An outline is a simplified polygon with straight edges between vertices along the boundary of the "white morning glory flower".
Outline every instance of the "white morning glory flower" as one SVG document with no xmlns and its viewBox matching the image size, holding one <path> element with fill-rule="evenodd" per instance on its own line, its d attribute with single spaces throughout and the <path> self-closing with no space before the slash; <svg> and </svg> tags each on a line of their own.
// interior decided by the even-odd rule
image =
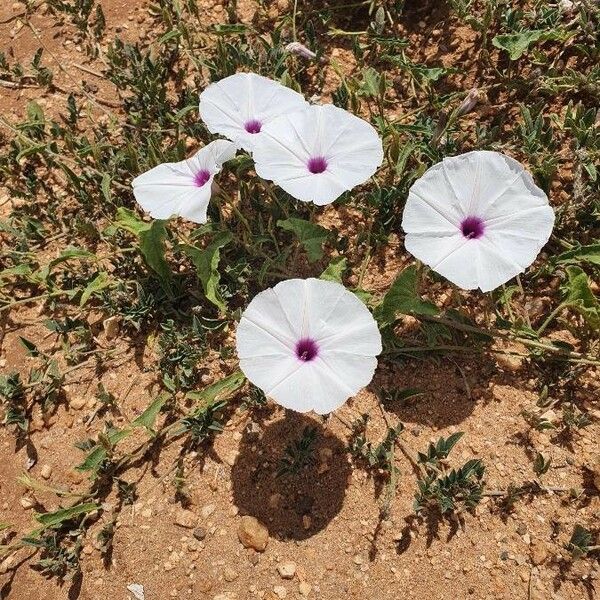
<svg viewBox="0 0 600 600">
<path fill-rule="evenodd" d="M 302 201 L 311 201 L 318 205 L 330 204 L 343 193 L 364 182 L 372 176 L 383 161 L 383 150 L 382 143 L 376 131 L 369 123 L 342 109 L 330 104 L 326 105 L 312 105 L 301 111 L 284 115 L 266 125 L 262 130 L 263 134 L 253 153 L 256 172 L 260 177 L 273 181 L 292 196 Z"/>
<path fill-rule="evenodd" d="M 256 143 L 262 136 L 262 129 L 274 119 L 284 114 L 301 109 L 307 104 L 303 96 L 291 89 L 275 81 L 253 73 L 237 73 L 210 85 L 200 95 L 199 113 L 211 133 L 223 135 L 247 151 L 251 152 Z"/>
<path fill-rule="evenodd" d="M 445 159 L 431 168 L 411 187 L 403 216 L 402 227 L 406 233 L 405 247 L 416 257 L 461 288 L 491 291 L 525 270 L 534 260 L 551 235 L 554 221 L 554 213 L 544 192 L 536 186 L 531 176 L 517 161 L 500 153 L 487 151 L 475 151 Z"/>
<path fill-rule="evenodd" d="M 233 158 L 237 150 L 235 144 L 226 140 L 215 140 L 199 150 L 192 158 L 176 163 L 167 163 L 161 164 L 135 178 L 132 183 L 135 198 L 142 208 L 155 219 L 166 219 L 172 216 L 180 216 L 196 223 L 205 223 L 207 219 L 207 210 L 211 195 L 211 190 L 214 177 L 221 170 L 223 163 Z"/>
<path fill-rule="evenodd" d="M 319 414 L 326 414 L 336 409 L 371 381 L 377 364 L 376 356 L 382 351 L 381 337 L 375 320 L 365 305 L 341 284 L 312 278 L 286 280 L 258 294 L 244 311 L 237 329 L 237 349 L 241 368 L 248 379 L 281 405 L 299 412 L 314 411 Z"/>
</svg>

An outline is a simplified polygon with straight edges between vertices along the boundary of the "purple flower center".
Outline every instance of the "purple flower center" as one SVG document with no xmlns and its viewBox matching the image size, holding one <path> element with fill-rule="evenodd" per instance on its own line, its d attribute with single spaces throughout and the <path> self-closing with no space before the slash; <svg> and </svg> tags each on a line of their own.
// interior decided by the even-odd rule
<svg viewBox="0 0 600 600">
<path fill-rule="evenodd" d="M 328 165 L 326 159 L 321 156 L 317 156 L 309 159 L 307 166 L 310 173 L 314 174 L 318 174 L 322 173 L 326 170 Z"/>
<path fill-rule="evenodd" d="M 194 183 L 197 187 L 201 187 L 205 185 L 209 180 L 211 176 L 210 172 L 208 170 L 204 169 L 202 170 L 201 170 L 195 175 L 194 179 Z"/>
<path fill-rule="evenodd" d="M 251 119 L 244 124 L 244 127 L 247 132 L 251 134 L 255 134 L 260 133 L 262 127 L 262 123 L 259 121 L 255 119 Z"/>
<path fill-rule="evenodd" d="M 304 362 L 309 362 L 313 360 L 318 356 L 319 350 L 317 343 L 313 339 L 309 338 L 305 338 L 298 341 L 295 349 L 296 355 L 298 359 Z"/>
<path fill-rule="evenodd" d="M 460 225 L 461 231 L 464 237 L 468 239 L 477 239 L 483 236 L 485 230 L 485 226 L 483 220 L 478 217 L 473 216 L 469 216 L 464 219 Z"/>
</svg>

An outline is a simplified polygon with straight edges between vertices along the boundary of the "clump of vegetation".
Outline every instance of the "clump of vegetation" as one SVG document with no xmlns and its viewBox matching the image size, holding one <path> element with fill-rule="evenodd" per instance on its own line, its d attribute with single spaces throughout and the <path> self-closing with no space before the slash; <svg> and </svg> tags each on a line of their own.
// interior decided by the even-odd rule
<svg viewBox="0 0 600 600">
<path fill-rule="evenodd" d="M 315 462 L 314 451 L 314 447 L 317 437 L 317 432 L 316 428 L 307 426 L 304 429 L 300 438 L 287 445 L 285 449 L 285 454 L 279 461 L 277 469 L 277 476 L 280 477 L 284 475 L 296 475 L 304 468 Z"/>
<path fill-rule="evenodd" d="M 471 510 L 481 501 L 484 489 L 483 477 L 485 472 L 485 468 L 481 460 L 475 459 L 468 460 L 465 464 L 458 468 L 448 468 L 447 459 L 450 452 L 463 435 L 461 431 L 447 438 L 440 438 L 436 444 L 430 444 L 426 453 L 418 453 L 418 464 L 424 468 L 424 476 L 417 481 L 418 491 L 415 495 L 414 507 L 417 514 L 433 506 L 437 507 L 442 515 L 451 512 L 460 512 L 466 510 Z"/>
</svg>

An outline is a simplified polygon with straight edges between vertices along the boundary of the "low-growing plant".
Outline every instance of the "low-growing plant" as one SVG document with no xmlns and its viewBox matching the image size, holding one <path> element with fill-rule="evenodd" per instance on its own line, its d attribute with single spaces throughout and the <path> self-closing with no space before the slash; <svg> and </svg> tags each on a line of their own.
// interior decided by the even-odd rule
<svg viewBox="0 0 600 600">
<path fill-rule="evenodd" d="M 427 452 L 418 454 L 418 464 L 424 468 L 424 476 L 417 481 L 418 490 L 415 496 L 414 508 L 417 514 L 436 506 L 442 515 L 452 512 L 460 512 L 471 510 L 481 501 L 485 485 L 483 479 L 485 468 L 481 460 L 477 459 L 468 460 L 464 465 L 458 468 L 449 468 L 446 461 L 452 449 L 462 436 L 463 432 L 458 432 L 447 438 L 440 438 L 436 444 L 430 443 Z"/>
<path fill-rule="evenodd" d="M 314 447 L 317 437 L 317 428 L 306 426 L 304 429 L 300 438 L 289 443 L 285 449 L 285 454 L 279 461 L 276 473 L 278 478 L 285 475 L 297 475 L 301 470 L 315 462 L 314 451 Z"/>
</svg>

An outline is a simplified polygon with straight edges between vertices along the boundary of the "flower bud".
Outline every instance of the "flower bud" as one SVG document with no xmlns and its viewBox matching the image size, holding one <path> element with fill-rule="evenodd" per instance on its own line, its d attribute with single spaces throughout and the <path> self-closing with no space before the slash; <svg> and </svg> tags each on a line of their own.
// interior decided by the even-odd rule
<svg viewBox="0 0 600 600">
<path fill-rule="evenodd" d="M 481 98 L 480 91 L 476 88 L 472 88 L 469 92 L 459 107 L 457 111 L 457 116 L 462 116 L 472 111 L 478 102 Z"/>
<path fill-rule="evenodd" d="M 288 44 L 285 48 L 286 51 L 306 59 L 316 59 L 316 54 L 309 49 L 304 45 L 296 41 Z"/>
</svg>

